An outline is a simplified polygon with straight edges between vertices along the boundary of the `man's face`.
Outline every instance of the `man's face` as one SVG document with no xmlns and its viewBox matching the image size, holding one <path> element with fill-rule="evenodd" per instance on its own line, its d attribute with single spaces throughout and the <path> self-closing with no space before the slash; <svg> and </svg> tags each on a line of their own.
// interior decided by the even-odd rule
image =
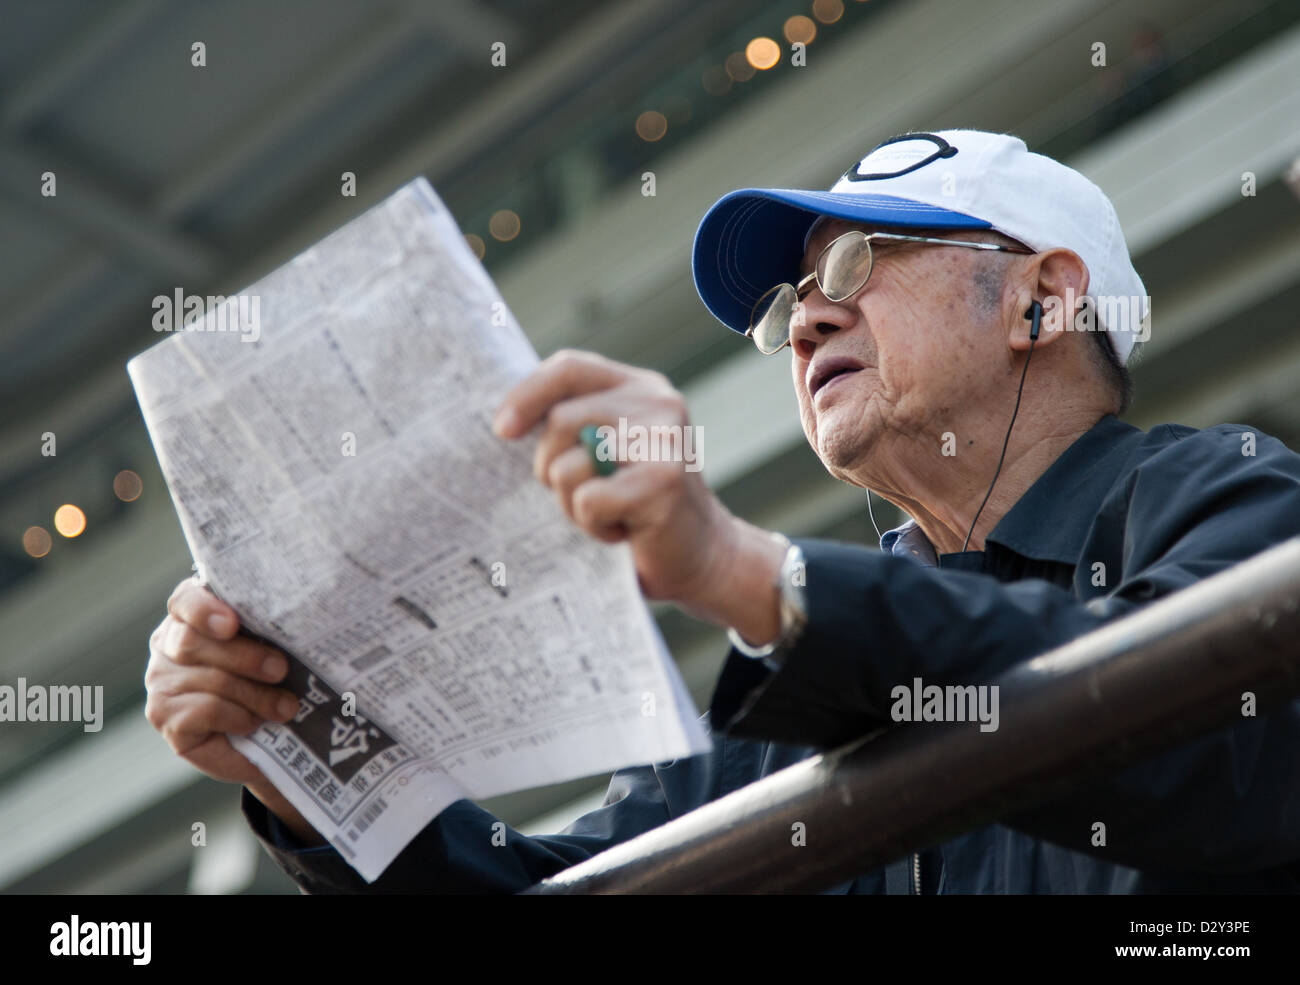
<svg viewBox="0 0 1300 985">
<path fill-rule="evenodd" d="M 870 456 L 886 437 L 896 451 L 898 438 L 940 454 L 945 430 L 960 434 L 963 415 L 976 414 L 1010 369 L 1010 354 L 1002 322 L 1001 278 L 1005 254 L 961 248 L 873 241 L 875 264 L 866 286 L 845 302 L 830 303 L 816 285 L 804 299 L 804 322 L 791 333 L 792 371 L 804 432 L 830 473 L 846 480 L 865 465 L 870 472 Z M 821 220 L 812 233 L 800 273 L 810 273 L 822 248 L 851 228 L 871 232 L 875 227 L 835 220 Z M 972 238 L 958 233 L 921 233 L 956 239 Z M 827 370 L 843 372 L 826 381 Z M 986 286 L 978 288 L 977 273 Z"/>
</svg>

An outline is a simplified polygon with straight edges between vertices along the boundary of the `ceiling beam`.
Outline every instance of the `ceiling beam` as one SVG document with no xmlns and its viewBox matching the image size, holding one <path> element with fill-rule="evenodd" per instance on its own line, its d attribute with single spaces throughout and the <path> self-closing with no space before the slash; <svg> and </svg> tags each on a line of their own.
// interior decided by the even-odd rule
<svg viewBox="0 0 1300 985">
<path fill-rule="evenodd" d="M 437 0 L 436 4 L 429 0 L 398 0 L 411 18 L 431 28 L 439 39 L 449 41 L 466 55 L 481 56 L 486 62 L 492 44 L 499 41 L 505 43 L 508 55 L 520 38 L 517 27 L 483 5 L 470 3 L 465 0 Z"/>
<path fill-rule="evenodd" d="M 133 34 L 146 21 L 165 9 L 165 0 L 129 0 L 113 4 L 93 5 L 103 12 L 70 39 L 61 38 L 58 47 L 43 61 L 41 69 L 15 86 L 0 106 L 0 130 L 11 131 L 19 129 L 38 117 Z"/>
<path fill-rule="evenodd" d="M 9 143 L 0 145 L 0 182 L 7 186 L 11 194 L 47 223 L 52 217 L 66 226 L 81 231 L 98 242 L 103 253 L 123 252 L 142 267 L 170 277 L 202 278 L 210 275 L 217 265 L 217 254 L 197 238 L 180 232 L 142 208 L 130 203 L 124 195 L 90 173 L 84 166 L 50 150 Z M 55 174 L 57 194 L 49 197 L 41 196 L 41 175 L 47 171 Z"/>
<path fill-rule="evenodd" d="M 339 100 L 403 46 L 411 44 L 413 26 L 419 25 L 403 10 L 373 21 L 344 45 L 316 60 L 319 70 L 299 78 L 285 97 L 268 101 L 254 118 L 243 120 L 209 141 L 190 169 L 167 183 L 152 202 L 158 214 L 173 219 L 195 207 L 276 145 L 334 102 Z"/>
</svg>

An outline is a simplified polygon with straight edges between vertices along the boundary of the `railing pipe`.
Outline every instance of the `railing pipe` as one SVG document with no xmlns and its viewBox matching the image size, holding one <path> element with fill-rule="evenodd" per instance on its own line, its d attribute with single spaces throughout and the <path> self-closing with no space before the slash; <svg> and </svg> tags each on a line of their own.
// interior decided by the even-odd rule
<svg viewBox="0 0 1300 985">
<path fill-rule="evenodd" d="M 999 686 L 999 728 L 981 732 L 978 723 L 927 723 L 898 725 L 796 764 L 559 873 L 529 890 L 533 894 L 817 891 L 846 881 L 916 850 L 1052 799 L 1085 782 L 1242 718 L 1252 691 L 1260 714 L 1300 693 L 1300 538 L 1296 538 L 1018 666 L 992 683 Z M 802 823 L 805 843 L 798 846 L 796 822 Z"/>
</svg>

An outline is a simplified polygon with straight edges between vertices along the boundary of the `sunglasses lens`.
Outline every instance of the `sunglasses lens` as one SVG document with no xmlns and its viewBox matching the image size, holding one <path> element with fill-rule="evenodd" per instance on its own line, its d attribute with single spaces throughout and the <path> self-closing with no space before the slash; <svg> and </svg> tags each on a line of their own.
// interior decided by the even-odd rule
<svg viewBox="0 0 1300 985">
<path fill-rule="evenodd" d="M 849 233 L 833 242 L 823 253 L 818 261 L 818 281 L 827 299 L 834 302 L 843 301 L 864 285 L 871 271 L 873 259 L 870 243 L 864 233 Z"/>
<path fill-rule="evenodd" d="M 751 317 L 751 334 L 757 346 L 763 353 L 770 354 L 779 350 L 789 340 L 790 322 L 796 301 L 795 290 L 789 284 L 782 284 L 766 293 L 756 304 Z"/>
</svg>

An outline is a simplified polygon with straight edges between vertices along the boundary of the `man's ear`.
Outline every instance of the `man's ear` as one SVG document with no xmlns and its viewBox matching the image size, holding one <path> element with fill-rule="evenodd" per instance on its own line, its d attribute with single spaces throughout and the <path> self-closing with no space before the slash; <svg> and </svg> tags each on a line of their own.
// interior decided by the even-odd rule
<svg viewBox="0 0 1300 985">
<path fill-rule="evenodd" d="M 1009 329 L 1008 345 L 1015 352 L 1029 349 L 1032 323 L 1028 316 L 1033 302 L 1038 301 L 1043 307 L 1039 335 L 1035 345 L 1040 348 L 1053 342 L 1074 326 L 1076 313 L 1080 310 L 1089 285 L 1089 273 L 1082 259 L 1073 251 L 1063 248 L 1056 248 L 1031 256 L 1022 274 L 1022 288 L 1014 293 L 1014 309 L 1005 313 Z"/>
</svg>

